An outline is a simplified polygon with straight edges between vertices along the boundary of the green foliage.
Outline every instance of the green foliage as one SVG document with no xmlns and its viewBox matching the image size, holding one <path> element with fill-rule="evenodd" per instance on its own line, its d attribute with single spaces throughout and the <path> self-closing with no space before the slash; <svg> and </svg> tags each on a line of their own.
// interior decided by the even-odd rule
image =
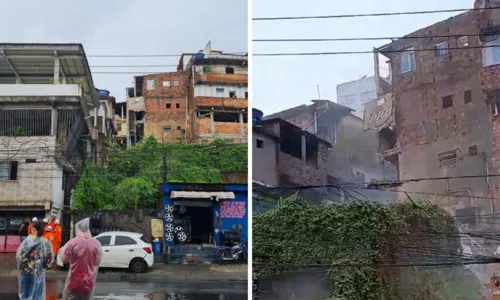
<svg viewBox="0 0 500 300">
<path fill-rule="evenodd" d="M 422 272 L 418 273 L 411 268 L 396 267 L 413 262 L 421 262 L 432 254 L 447 252 L 455 254 L 460 247 L 459 235 L 449 235 L 457 232 L 453 218 L 437 206 L 423 201 L 417 207 L 412 204 L 404 203 L 389 207 L 373 203 L 338 204 L 310 206 L 296 195 L 279 201 L 277 209 L 265 212 L 253 217 L 253 234 L 252 239 L 254 270 L 260 275 L 300 268 L 319 266 L 326 268 L 328 277 L 333 283 L 332 299 L 354 300 L 441 299 L 437 297 L 427 298 L 430 290 L 437 291 L 441 282 L 434 280 L 430 282 Z M 417 279 L 424 280 L 424 284 L 415 289 L 414 298 L 406 298 L 402 296 L 410 286 L 416 284 Z M 402 283 L 398 280 L 406 276 L 414 279 Z M 422 251 L 408 251 L 415 248 L 415 242 Z M 432 238 L 434 234 L 440 234 L 442 238 Z M 422 232 L 430 233 L 422 238 Z M 443 239 L 443 232 L 447 233 Z"/>
<path fill-rule="evenodd" d="M 152 137 L 148 137 L 140 144 L 133 147 L 129 150 L 121 148 L 118 144 L 112 145 L 107 149 L 108 161 L 106 168 L 93 165 L 87 165 L 78 183 L 73 196 L 73 209 L 81 210 L 90 209 L 124 209 L 153 208 L 159 197 L 158 192 L 158 187 L 162 182 L 162 155 L 166 153 L 167 169 L 167 181 L 183 183 L 220 183 L 222 171 L 246 171 L 248 163 L 247 145 L 226 145 L 223 140 L 217 140 L 209 144 L 160 144 Z"/>
</svg>

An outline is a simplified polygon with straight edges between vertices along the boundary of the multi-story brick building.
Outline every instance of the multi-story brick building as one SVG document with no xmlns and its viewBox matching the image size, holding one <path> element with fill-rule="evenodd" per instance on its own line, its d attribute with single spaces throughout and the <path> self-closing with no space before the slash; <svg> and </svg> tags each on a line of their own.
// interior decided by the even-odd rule
<svg viewBox="0 0 500 300">
<path fill-rule="evenodd" d="M 248 89 L 247 55 L 226 54 L 221 51 L 212 51 L 210 41 L 205 48 L 196 54 L 185 54 L 181 55 L 177 71 L 140 76 L 135 78 L 135 88 L 130 90 L 128 101 L 128 110 L 134 111 L 129 122 L 131 140 L 137 141 L 146 136 L 153 136 L 160 142 L 209 142 L 217 138 L 221 138 L 231 143 L 243 143 L 247 141 Z"/>
<path fill-rule="evenodd" d="M 498 33 L 500 22 L 500 8 L 469 11 L 417 31 L 378 49 L 375 56 L 375 71 L 377 75 L 379 54 L 389 58 L 392 75 L 392 92 L 385 95 L 378 89 L 378 103 L 373 102 L 369 112 L 365 112 L 365 124 L 379 130 L 380 143 L 386 148 L 381 149 L 382 155 L 398 166 L 400 180 L 417 178 L 456 177 L 478 174 L 479 178 L 461 178 L 442 180 L 427 180 L 405 183 L 399 190 L 427 193 L 453 215 L 474 215 L 478 213 L 496 213 L 500 208 L 500 202 L 488 197 L 499 197 L 500 181 L 487 176 L 500 173 L 500 124 L 497 105 L 500 101 L 500 76 L 500 48 L 486 47 L 500 45 Z M 500 6 L 500 1 L 486 0 L 475 2 L 475 8 Z M 466 222 L 472 226 L 480 225 L 477 217 L 469 217 Z"/>
</svg>

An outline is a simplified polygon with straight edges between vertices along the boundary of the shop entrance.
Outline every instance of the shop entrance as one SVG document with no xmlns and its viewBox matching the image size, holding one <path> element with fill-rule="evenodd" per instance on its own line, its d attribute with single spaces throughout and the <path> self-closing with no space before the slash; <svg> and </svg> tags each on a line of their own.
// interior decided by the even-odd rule
<svg viewBox="0 0 500 300">
<path fill-rule="evenodd" d="M 176 238 L 178 243 L 183 244 L 213 244 L 213 238 L 214 228 L 213 225 L 213 209 L 211 203 L 203 203 L 203 205 L 196 205 L 196 203 L 187 203 L 183 201 L 185 205 L 176 205 Z M 179 234 L 179 226 L 182 227 L 182 231 L 186 234 L 186 240 L 182 242 L 182 238 Z"/>
</svg>

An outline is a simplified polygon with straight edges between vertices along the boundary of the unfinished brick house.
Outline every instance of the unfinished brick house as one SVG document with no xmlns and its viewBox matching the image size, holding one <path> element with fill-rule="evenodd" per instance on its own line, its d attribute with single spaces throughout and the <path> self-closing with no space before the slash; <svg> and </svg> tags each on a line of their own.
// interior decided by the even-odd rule
<svg viewBox="0 0 500 300">
<path fill-rule="evenodd" d="M 392 92 L 385 95 L 379 90 L 378 95 L 379 99 L 371 104 L 370 112 L 365 113 L 365 125 L 372 123 L 379 133 L 382 156 L 398 166 L 400 180 L 417 178 L 452 177 L 471 175 L 485 176 L 477 178 L 462 178 L 443 180 L 427 180 L 405 183 L 399 190 L 435 194 L 426 196 L 433 198 L 453 215 L 470 215 L 499 213 L 500 203 L 487 197 L 500 197 L 500 182 L 495 178 L 485 177 L 491 174 L 500 174 L 500 120 L 498 114 L 500 103 L 500 48 L 480 48 L 484 46 L 500 46 L 500 9 L 470 11 L 419 30 L 378 49 L 375 58 L 375 73 L 379 73 L 378 62 L 380 55 L 388 57 L 392 76 Z M 475 8 L 500 6 L 500 0 L 485 0 L 475 2 Z M 462 218 L 470 226 L 480 226 L 478 217 Z"/>
<path fill-rule="evenodd" d="M 265 117 L 264 123 L 276 118 L 283 119 L 304 131 L 330 143 L 332 149 L 321 153 L 325 156 L 320 168 L 328 184 L 352 183 L 361 186 L 367 182 L 394 179 L 395 171 L 394 166 L 381 162 L 377 159 L 378 139 L 377 133 L 363 130 L 363 120 L 353 114 L 353 110 L 347 107 L 328 100 L 312 100 L 312 104 L 294 107 Z M 393 193 L 372 192 L 362 188 L 348 196 L 337 190 L 332 189 L 328 197 L 332 200 L 342 201 L 356 194 L 360 197 L 385 203 L 390 203 L 395 201 Z"/>
<path fill-rule="evenodd" d="M 212 50 L 210 41 L 203 50 L 193 55 L 183 54 L 179 62 L 178 71 L 189 72 L 189 85 L 188 118 L 190 138 L 195 142 L 209 142 L 219 137 L 230 143 L 246 143 L 248 134 L 248 54 L 227 54 L 220 51 Z"/>
<path fill-rule="evenodd" d="M 328 158 L 332 144 L 328 141 L 301 128 L 284 119 L 277 117 L 263 119 L 253 126 L 253 162 L 253 183 L 254 187 L 316 185 L 323 185 L 328 183 L 327 169 Z M 300 191 L 302 196 L 319 204 L 323 200 L 326 189 L 309 189 Z M 263 195 L 272 196 L 274 191 L 260 193 L 254 193 L 254 212 L 259 211 L 261 206 L 257 197 Z M 277 191 L 280 197 L 287 194 L 283 191 Z M 291 190 L 289 194 L 298 191 Z"/>
<path fill-rule="evenodd" d="M 139 141 L 142 137 L 153 136 L 159 141 L 164 143 L 173 142 L 182 142 L 193 143 L 210 142 L 217 138 L 221 138 L 230 143 L 243 143 L 247 142 L 248 86 L 247 55 L 226 54 L 221 51 L 212 51 L 210 41 L 205 48 L 198 53 L 182 55 L 176 72 L 168 72 L 135 77 L 135 87 L 128 89 L 127 109 L 131 112 L 129 122 L 129 132 L 132 143 Z"/>
</svg>

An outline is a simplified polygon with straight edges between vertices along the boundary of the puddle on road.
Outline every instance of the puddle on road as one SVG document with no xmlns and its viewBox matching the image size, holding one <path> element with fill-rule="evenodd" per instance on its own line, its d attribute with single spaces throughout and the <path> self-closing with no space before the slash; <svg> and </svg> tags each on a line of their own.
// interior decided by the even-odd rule
<svg viewBox="0 0 500 300">
<path fill-rule="evenodd" d="M 244 300 L 248 299 L 246 290 L 243 290 L 242 293 L 232 291 L 227 293 L 221 289 L 212 291 L 206 290 L 200 291 L 197 286 L 192 286 L 192 292 L 186 289 L 170 288 L 162 288 L 163 284 L 156 285 L 146 289 L 140 289 L 137 287 L 125 284 L 125 292 L 120 285 L 115 288 L 108 283 L 106 285 L 110 287 L 110 290 L 98 291 L 93 299 L 98 300 Z M 18 299 L 17 294 L 18 283 L 16 277 L 0 277 L 0 299 L 5 300 Z M 64 282 L 60 281 L 47 280 L 46 290 L 47 292 L 46 300 L 58 300 L 62 299 L 62 291 L 64 287 Z M 184 284 L 184 287 L 189 286 L 189 284 Z"/>
</svg>

